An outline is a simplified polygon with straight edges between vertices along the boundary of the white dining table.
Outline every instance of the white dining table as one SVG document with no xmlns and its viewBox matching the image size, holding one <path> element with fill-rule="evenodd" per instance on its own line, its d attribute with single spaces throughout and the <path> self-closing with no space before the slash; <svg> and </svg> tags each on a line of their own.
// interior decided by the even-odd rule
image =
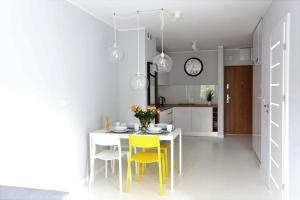
<svg viewBox="0 0 300 200">
<path fill-rule="evenodd" d="M 172 192 L 174 188 L 174 140 L 178 138 L 179 147 L 178 156 L 179 157 L 178 162 L 179 173 L 181 176 L 182 172 L 182 133 L 181 128 L 176 128 L 176 129 L 169 133 L 165 134 L 154 134 L 159 136 L 161 141 L 170 141 L 170 152 L 171 156 L 170 169 L 170 188 Z M 96 130 L 90 133 L 90 150 L 92 150 L 91 142 L 93 139 L 93 135 L 98 134 L 113 134 L 118 135 L 120 139 L 128 139 L 128 136 L 133 134 L 138 135 L 145 135 L 140 132 L 128 133 L 113 133 L 104 129 L 99 129 L 101 130 Z M 150 135 L 152 134 L 148 134 L 146 135 Z"/>
</svg>

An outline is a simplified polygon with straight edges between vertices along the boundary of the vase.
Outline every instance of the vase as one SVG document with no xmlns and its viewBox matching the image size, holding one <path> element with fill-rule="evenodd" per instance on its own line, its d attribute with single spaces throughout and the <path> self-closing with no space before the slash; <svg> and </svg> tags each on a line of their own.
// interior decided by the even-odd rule
<svg viewBox="0 0 300 200">
<path fill-rule="evenodd" d="M 140 130 L 145 131 L 146 131 L 151 121 L 150 120 L 140 119 Z"/>
<path fill-rule="evenodd" d="M 208 101 L 207 104 L 210 105 L 213 103 L 210 101 Z"/>
</svg>

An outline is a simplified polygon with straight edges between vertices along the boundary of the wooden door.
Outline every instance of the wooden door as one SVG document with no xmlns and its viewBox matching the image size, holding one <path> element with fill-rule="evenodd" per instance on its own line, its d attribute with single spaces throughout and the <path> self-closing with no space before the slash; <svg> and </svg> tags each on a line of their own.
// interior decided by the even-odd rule
<svg viewBox="0 0 300 200">
<path fill-rule="evenodd" d="M 224 105 L 225 118 L 224 121 L 224 130 L 225 134 L 252 134 L 252 66 L 226 66 L 224 72 L 225 70 L 224 85 L 224 98 L 225 96 Z"/>
</svg>

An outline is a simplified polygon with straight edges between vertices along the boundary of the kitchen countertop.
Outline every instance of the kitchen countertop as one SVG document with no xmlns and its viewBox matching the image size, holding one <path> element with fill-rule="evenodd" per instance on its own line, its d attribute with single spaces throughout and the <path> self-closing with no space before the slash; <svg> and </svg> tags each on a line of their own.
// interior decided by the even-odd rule
<svg viewBox="0 0 300 200">
<path fill-rule="evenodd" d="M 158 106 L 156 107 L 162 111 L 175 107 L 214 107 L 214 108 L 218 106 L 218 104 L 210 104 L 212 105 L 204 104 L 165 104 L 162 106 Z"/>
</svg>

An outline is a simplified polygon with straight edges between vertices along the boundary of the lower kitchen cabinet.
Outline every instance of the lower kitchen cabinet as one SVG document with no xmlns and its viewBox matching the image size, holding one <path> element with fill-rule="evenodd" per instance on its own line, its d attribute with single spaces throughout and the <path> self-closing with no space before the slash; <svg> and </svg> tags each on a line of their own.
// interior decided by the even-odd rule
<svg viewBox="0 0 300 200">
<path fill-rule="evenodd" d="M 198 132 L 196 131 L 207 132 L 212 132 L 212 128 L 213 122 L 212 123 L 213 115 L 212 108 L 210 107 L 194 107 L 196 108 L 191 108 L 191 128 L 192 132 Z"/>
<path fill-rule="evenodd" d="M 174 124 L 176 128 L 182 128 L 182 131 L 183 135 L 208 135 L 213 132 L 213 107 L 176 107 L 174 108 L 173 109 L 173 114 Z"/>
<path fill-rule="evenodd" d="M 171 107 L 170 109 L 164 110 L 160 112 L 159 117 L 159 123 L 162 123 L 173 124 L 173 110 Z"/>
<path fill-rule="evenodd" d="M 192 116 L 191 115 L 191 108 L 185 107 L 175 107 L 174 109 L 173 107 L 174 113 L 174 124 L 176 128 L 181 128 L 183 134 L 191 131 L 192 130 L 191 127 Z"/>
</svg>

